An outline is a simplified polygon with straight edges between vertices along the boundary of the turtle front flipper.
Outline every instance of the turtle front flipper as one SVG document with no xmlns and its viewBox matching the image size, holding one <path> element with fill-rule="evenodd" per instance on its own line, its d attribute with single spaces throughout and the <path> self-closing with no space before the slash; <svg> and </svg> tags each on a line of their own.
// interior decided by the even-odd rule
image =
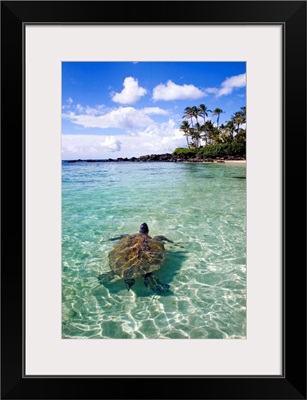
<svg viewBox="0 0 307 400">
<path fill-rule="evenodd" d="M 160 235 L 156 236 L 153 238 L 162 242 L 164 242 L 175 243 L 171 240 L 170 240 L 164 236 Z"/>
<path fill-rule="evenodd" d="M 152 290 L 156 293 L 160 295 L 160 294 L 164 294 L 168 292 L 170 287 L 168 284 L 163 283 L 151 273 L 149 273 L 145 275 L 144 279 L 144 283 L 146 287 Z"/>
<path fill-rule="evenodd" d="M 114 278 L 114 273 L 113 271 L 109 271 L 109 272 L 99 275 L 98 278 L 99 282 L 103 284 L 104 283 L 106 283 L 110 281 Z"/>
</svg>

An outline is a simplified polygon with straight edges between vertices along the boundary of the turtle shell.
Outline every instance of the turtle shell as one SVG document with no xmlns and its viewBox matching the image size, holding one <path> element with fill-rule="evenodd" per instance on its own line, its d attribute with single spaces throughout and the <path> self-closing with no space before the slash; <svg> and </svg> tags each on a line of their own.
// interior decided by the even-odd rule
<svg viewBox="0 0 307 400">
<path fill-rule="evenodd" d="M 163 244 L 160 240 L 153 238 L 146 234 L 140 233 L 123 238 L 120 242 L 117 243 L 109 254 L 109 264 L 111 269 L 114 273 L 122 278 L 135 278 L 159 269 L 164 259 L 165 248 Z"/>
</svg>

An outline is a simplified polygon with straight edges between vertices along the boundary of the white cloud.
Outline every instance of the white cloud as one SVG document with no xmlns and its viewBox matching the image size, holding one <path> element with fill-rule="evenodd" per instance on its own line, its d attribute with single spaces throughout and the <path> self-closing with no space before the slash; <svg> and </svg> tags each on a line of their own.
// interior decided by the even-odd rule
<svg viewBox="0 0 307 400">
<path fill-rule="evenodd" d="M 139 130 L 139 131 L 135 133 L 135 135 L 145 137 L 151 137 L 155 136 L 160 138 L 166 136 L 174 136 L 175 132 L 175 131 L 179 131 L 178 126 L 178 124 L 176 127 L 174 120 L 171 119 L 166 122 L 162 123 L 154 123 L 150 125 L 144 130 Z"/>
<path fill-rule="evenodd" d="M 106 136 L 101 137 L 100 135 L 62 135 L 62 159 L 79 159 L 97 158 L 95 159 L 103 158 L 107 155 L 107 159 L 111 153 L 120 152 L 121 148 L 121 141 L 114 136 Z"/>
<path fill-rule="evenodd" d="M 62 151 L 63 159 L 74 159 L 95 157 L 99 156 L 98 148 L 100 147 L 98 141 L 97 143 L 97 138 L 101 140 L 101 138 L 96 136 L 90 135 L 62 135 Z"/>
<path fill-rule="evenodd" d="M 76 105 L 76 110 L 81 113 L 82 112 L 84 111 L 84 108 L 79 104 Z"/>
<path fill-rule="evenodd" d="M 225 95 L 231 94 L 235 88 L 241 88 L 246 86 L 246 73 L 234 76 L 233 76 L 226 79 L 222 82 L 219 88 L 217 87 L 210 87 L 205 89 L 204 91 L 206 95 L 213 94 L 215 94 L 217 98 L 218 97 Z"/>
<path fill-rule="evenodd" d="M 219 89 L 217 88 L 206 88 L 205 90 L 206 94 L 217 94 L 219 91 Z"/>
<path fill-rule="evenodd" d="M 77 114 L 73 112 L 63 114 L 63 118 L 70 119 L 72 123 L 82 126 L 86 128 L 111 128 L 132 129 L 136 127 L 140 127 L 145 126 L 152 123 L 152 119 L 142 110 L 138 110 L 132 107 L 119 107 L 119 108 L 112 110 L 105 114 L 99 115 L 98 110 L 92 109 L 90 113 L 81 114 Z"/>
<path fill-rule="evenodd" d="M 143 155 L 153 153 L 157 154 L 168 153 L 173 152 L 176 147 L 181 147 L 185 145 L 186 141 L 182 133 L 178 128 L 178 124 L 176 124 L 174 120 L 171 119 L 166 122 L 153 124 L 149 126 L 143 131 L 139 131 L 136 135 L 137 137 L 141 138 L 140 144 L 142 148 Z"/>
<path fill-rule="evenodd" d="M 90 107 L 88 106 L 84 108 L 81 110 L 81 114 L 83 112 L 87 115 L 92 116 L 96 116 L 100 114 L 98 109 L 96 108 Z"/>
<path fill-rule="evenodd" d="M 176 147 L 182 147 L 186 145 L 186 139 L 179 130 L 177 125 L 174 120 L 170 119 L 169 121 L 162 123 L 153 123 L 143 130 L 130 134 L 110 135 L 106 136 L 102 135 L 70 135 L 66 134 L 62 135 L 62 159 L 87 159 L 91 158 L 96 159 L 103 159 L 125 157 L 138 157 L 142 155 L 153 154 L 172 153 Z"/>
<path fill-rule="evenodd" d="M 165 84 L 160 84 L 153 89 L 153 100 L 157 101 L 158 100 L 162 100 L 166 101 L 173 100 L 196 99 L 198 99 L 205 96 L 205 93 L 193 85 L 191 84 L 178 85 L 170 80 Z"/>
<path fill-rule="evenodd" d="M 121 142 L 113 136 L 109 136 L 105 137 L 104 141 L 100 142 L 100 146 L 103 148 L 105 148 L 112 152 L 117 152 L 121 150 Z"/>
<path fill-rule="evenodd" d="M 158 107 L 145 107 L 145 108 L 141 110 L 146 114 L 159 115 L 167 115 L 168 113 L 167 111 L 162 109 Z"/>
<path fill-rule="evenodd" d="M 241 88 L 246 86 L 246 73 L 234 76 L 233 76 L 229 78 L 222 82 L 221 87 L 218 91 L 217 94 L 218 97 L 225 95 L 231 94 L 235 88 Z"/>
<path fill-rule="evenodd" d="M 63 113 L 63 118 L 70 120 L 74 124 L 82 126 L 86 128 L 117 128 L 129 130 L 146 126 L 154 122 L 148 115 L 167 115 L 168 112 L 158 107 L 149 107 L 142 109 L 136 109 L 133 107 L 120 107 L 112 110 L 108 110 L 103 106 L 97 106 L 96 108 L 88 107 L 83 107 L 78 104 L 74 111 Z M 76 111 L 82 111 L 80 113 Z"/>
<path fill-rule="evenodd" d="M 147 93 L 146 89 L 141 87 L 138 85 L 138 81 L 132 77 L 126 77 L 123 84 L 124 88 L 120 93 L 115 93 L 112 98 L 113 101 L 118 103 L 125 104 L 132 104 L 139 100 L 139 99 Z"/>
<path fill-rule="evenodd" d="M 66 104 L 64 105 L 62 105 L 62 109 L 64 110 L 66 109 L 70 109 L 73 103 L 73 99 L 70 97 L 66 100 Z"/>
</svg>

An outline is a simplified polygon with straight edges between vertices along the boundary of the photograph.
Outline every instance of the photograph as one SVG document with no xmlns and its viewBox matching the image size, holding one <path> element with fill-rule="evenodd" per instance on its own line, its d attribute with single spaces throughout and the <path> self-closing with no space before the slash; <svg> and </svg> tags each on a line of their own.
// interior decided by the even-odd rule
<svg viewBox="0 0 307 400">
<path fill-rule="evenodd" d="M 70 339 L 246 339 L 246 88 L 246 62 L 140 62 L 62 62 L 62 338 Z"/>
<path fill-rule="evenodd" d="M 306 399 L 306 110 L 306 1 L 264 1 L 132 2 L 105 1 L 1 1 L 1 194 L 2 208 L 1 291 L 1 399 L 223 399 L 228 400 L 267 399 Z"/>
</svg>

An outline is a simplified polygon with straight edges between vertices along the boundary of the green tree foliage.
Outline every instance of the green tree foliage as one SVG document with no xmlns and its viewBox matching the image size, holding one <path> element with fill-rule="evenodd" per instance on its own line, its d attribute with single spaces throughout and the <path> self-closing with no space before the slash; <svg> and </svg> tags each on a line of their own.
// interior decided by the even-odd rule
<svg viewBox="0 0 307 400">
<path fill-rule="evenodd" d="M 187 157 L 192 157 L 196 156 L 197 152 L 195 149 L 179 148 L 177 148 L 172 154 L 177 156 L 182 155 L 189 156 Z"/>
<path fill-rule="evenodd" d="M 184 120 L 179 128 L 183 133 L 186 136 L 188 149 L 202 149 L 202 141 L 205 148 L 210 145 L 228 145 L 232 143 L 239 143 L 245 146 L 246 142 L 246 107 L 241 107 L 240 111 L 235 112 L 232 116 L 230 120 L 221 125 L 219 124 L 220 120 L 220 115 L 225 112 L 220 108 L 215 108 L 212 112 L 205 104 L 200 104 L 199 106 L 185 107 L 183 116 Z M 216 127 L 211 120 L 208 120 L 209 113 L 216 117 Z M 226 146 L 225 149 L 232 149 L 232 147 Z M 237 151 L 235 146 L 232 151 Z M 237 148 L 242 148 L 242 145 Z M 198 120 L 200 116 L 202 119 Z"/>
<path fill-rule="evenodd" d="M 245 143 L 233 142 L 232 143 L 214 144 L 210 144 L 201 148 L 198 152 L 198 156 L 202 157 L 203 158 L 221 158 L 229 156 L 234 156 L 245 157 L 246 155 L 246 148 Z"/>
</svg>

